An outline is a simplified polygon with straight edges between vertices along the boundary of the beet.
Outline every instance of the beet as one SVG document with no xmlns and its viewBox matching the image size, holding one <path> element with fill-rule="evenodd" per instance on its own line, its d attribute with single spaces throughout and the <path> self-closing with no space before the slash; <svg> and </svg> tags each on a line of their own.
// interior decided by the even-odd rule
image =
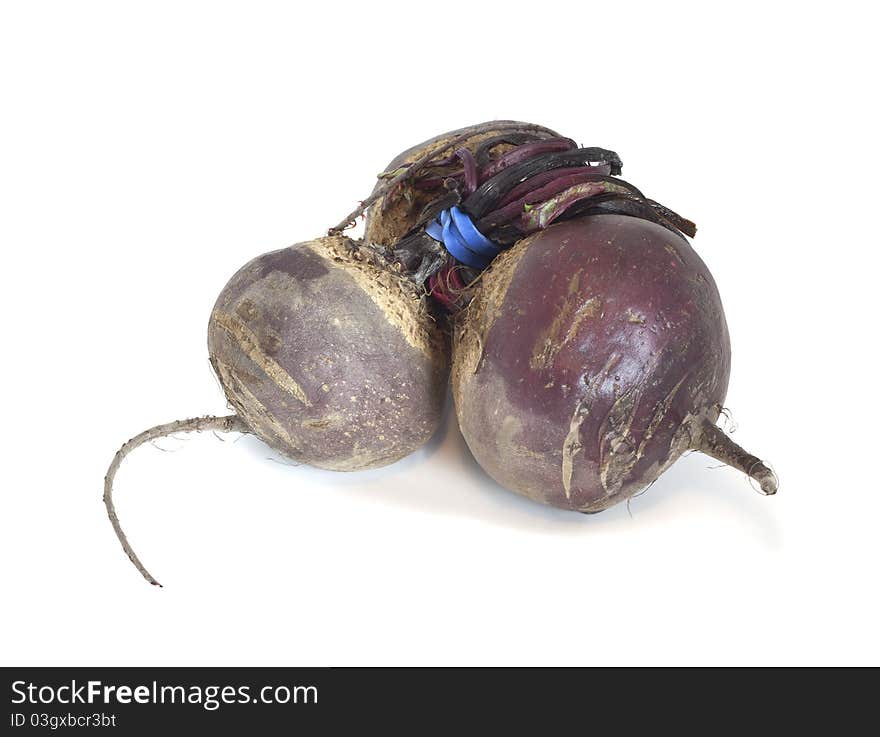
<svg viewBox="0 0 880 737">
<path fill-rule="evenodd" d="M 643 490 L 686 450 L 697 449 L 751 475 L 766 495 L 776 493 L 777 478 L 766 465 L 733 442 L 714 425 L 722 409 L 730 368 L 730 346 L 723 310 L 713 279 L 682 234 L 694 236 L 697 226 L 619 178 L 623 162 L 613 150 L 578 145 L 542 126 L 512 121 L 494 121 L 442 134 L 404 152 L 393 160 L 368 198 L 322 238 L 259 256 L 240 270 L 222 291 L 211 315 L 208 334 L 210 360 L 235 415 L 180 420 L 147 429 L 121 446 L 105 475 L 104 503 L 124 551 L 148 582 L 158 583 L 140 562 L 123 534 L 112 500 L 114 475 L 127 454 L 144 443 L 179 431 L 251 432 L 292 460 L 339 471 L 375 468 L 402 458 L 428 441 L 439 423 L 449 373 L 445 329 L 453 328 L 453 392 L 461 431 L 478 462 L 502 485 L 542 502 L 587 513 L 600 511 Z M 366 212 L 366 238 L 358 243 L 341 234 Z"/>
<path fill-rule="evenodd" d="M 765 494 L 776 493 L 777 481 L 772 472 L 757 458 L 746 453 L 715 426 L 724 401 L 730 370 L 730 343 L 723 309 L 713 277 L 685 238 L 670 229 L 644 219 L 615 214 L 598 214 L 557 223 L 524 239 L 500 255 L 483 274 L 471 303 L 456 316 L 452 384 L 460 428 L 476 460 L 501 485 L 543 503 L 583 512 L 598 512 L 645 489 L 686 450 L 698 449 L 756 478 Z"/>
<path fill-rule="evenodd" d="M 225 417 L 201 417 L 161 425 L 137 435 L 118 450 L 105 479 L 104 499 L 110 519 L 126 553 L 149 582 L 157 583 L 137 558 L 122 532 L 112 501 L 113 478 L 121 462 L 128 453 L 141 444 L 175 432 L 214 430 L 252 433 L 289 458 L 321 468 L 344 471 L 374 468 L 397 461 L 426 443 L 439 424 L 446 395 L 448 372 L 448 352 L 445 336 L 429 312 L 425 293 L 399 274 L 378 253 L 338 234 L 261 255 L 240 269 L 221 292 L 210 318 L 208 336 L 209 357 L 235 414 Z"/>
<path fill-rule="evenodd" d="M 443 336 L 427 313 L 425 301 L 406 281 L 374 262 L 369 253 L 349 239 L 337 236 L 324 238 L 259 256 L 240 270 L 223 289 L 211 315 L 207 340 L 212 364 L 234 409 L 260 438 L 290 458 L 320 468 L 347 471 L 379 467 L 397 461 L 423 445 L 437 428 L 446 392 L 447 362 Z"/>
<path fill-rule="evenodd" d="M 461 128 L 435 136 L 398 154 L 382 172 L 372 194 L 378 194 L 390 176 L 427 157 L 450 162 L 446 167 L 434 167 L 431 171 L 435 178 L 443 179 L 442 175 L 456 175 L 459 169 L 463 184 L 469 161 L 464 154 L 456 159 L 456 152 L 463 151 L 471 155 L 475 167 L 488 167 L 493 161 L 493 155 L 501 155 L 519 144 L 558 138 L 558 134 L 548 128 L 534 124 L 516 121 L 498 120 Z M 364 241 L 368 243 L 386 247 L 396 242 L 414 226 L 422 209 L 431 199 L 417 188 L 400 186 L 386 196 L 377 198 L 367 211 Z"/>
</svg>

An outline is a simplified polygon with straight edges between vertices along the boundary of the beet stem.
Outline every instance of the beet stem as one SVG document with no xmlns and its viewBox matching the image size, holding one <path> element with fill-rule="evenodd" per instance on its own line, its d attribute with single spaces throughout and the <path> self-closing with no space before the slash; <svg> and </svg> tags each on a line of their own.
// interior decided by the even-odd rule
<svg viewBox="0 0 880 737">
<path fill-rule="evenodd" d="M 776 493 L 778 488 L 778 480 L 774 472 L 760 459 L 750 454 L 734 442 L 716 425 L 706 420 L 702 424 L 700 438 L 696 445 L 695 449 L 741 471 L 759 483 L 761 495 L 772 495 Z"/>
<path fill-rule="evenodd" d="M 161 587 L 160 583 L 147 571 L 130 545 L 121 527 L 112 498 L 114 478 L 121 463 L 130 452 L 145 443 L 180 432 L 201 432 L 206 430 L 228 432 L 250 433 L 251 431 L 237 415 L 221 416 L 209 416 L 179 420 L 156 426 L 142 432 L 129 440 L 120 447 L 109 467 L 104 480 L 104 490 L 103 499 L 111 523 L 124 551 L 137 569 L 150 584 Z"/>
<path fill-rule="evenodd" d="M 558 138 L 558 134 L 542 126 L 533 124 L 524 124 L 513 121 L 494 121 L 487 123 L 483 123 L 465 128 L 456 136 L 438 148 L 430 151 L 414 161 L 401 172 L 376 189 L 371 195 L 361 202 L 359 206 L 335 226 L 328 230 L 328 235 L 334 235 L 342 232 L 353 225 L 359 216 L 365 212 L 372 204 L 398 186 L 411 178 L 439 155 L 457 147 L 471 137 L 483 131 L 494 130 L 501 131 L 546 132 Z"/>
</svg>

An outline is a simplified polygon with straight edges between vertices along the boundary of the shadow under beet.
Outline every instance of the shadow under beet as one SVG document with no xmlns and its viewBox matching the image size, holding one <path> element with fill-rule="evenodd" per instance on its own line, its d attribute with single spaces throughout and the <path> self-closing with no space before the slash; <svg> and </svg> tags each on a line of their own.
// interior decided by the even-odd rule
<svg viewBox="0 0 880 737">
<path fill-rule="evenodd" d="M 344 499 L 351 496 L 424 513 L 476 519 L 491 525 L 541 534 L 585 535 L 614 530 L 624 534 L 634 534 L 645 525 L 657 525 L 685 513 L 689 502 L 711 503 L 721 516 L 734 518 L 752 532 L 757 542 L 772 551 L 781 548 L 782 538 L 773 507 L 775 500 L 759 496 L 750 485 L 747 477 L 729 468 L 718 468 L 718 462 L 695 451 L 680 459 L 642 494 L 601 513 L 586 515 L 539 504 L 503 488 L 484 472 L 470 452 L 460 432 L 450 399 L 447 403 L 440 426 L 432 439 L 422 448 L 403 460 L 384 468 L 348 473 L 325 471 L 284 460 L 253 436 L 245 436 L 240 443 L 257 457 L 276 460 L 290 466 L 290 473 L 303 475 L 303 481 L 314 480 L 329 486 Z"/>
</svg>

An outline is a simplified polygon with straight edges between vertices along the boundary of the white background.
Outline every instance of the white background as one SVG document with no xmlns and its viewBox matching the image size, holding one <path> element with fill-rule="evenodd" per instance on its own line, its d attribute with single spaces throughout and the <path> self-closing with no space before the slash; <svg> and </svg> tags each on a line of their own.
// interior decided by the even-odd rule
<svg viewBox="0 0 880 737">
<path fill-rule="evenodd" d="M 877 334 L 877 191 L 876 40 L 863 3 L 551 3 L 139 3 L 4 3 L 0 12 L 0 206 L 2 333 L 2 611 L 0 657 L 4 665 L 675 664 L 878 664 Z M 773 464 L 783 482 L 776 498 L 759 497 L 742 475 L 695 453 L 679 462 L 642 498 L 592 517 L 545 508 L 504 491 L 480 474 L 451 419 L 426 449 L 388 469 L 346 476 L 286 465 L 252 437 L 225 443 L 206 433 L 135 451 L 118 476 L 117 502 L 131 541 L 166 588 L 147 586 L 121 552 L 100 502 L 103 472 L 120 442 L 152 424 L 226 409 L 206 358 L 205 325 L 216 295 L 234 270 L 255 255 L 321 234 L 370 191 L 374 176 L 400 150 L 439 132 L 495 117 L 533 121 L 622 154 L 625 178 L 699 224 L 695 245 L 717 278 L 731 328 L 734 356 L 728 404 L 739 427 L 735 439 Z"/>
</svg>

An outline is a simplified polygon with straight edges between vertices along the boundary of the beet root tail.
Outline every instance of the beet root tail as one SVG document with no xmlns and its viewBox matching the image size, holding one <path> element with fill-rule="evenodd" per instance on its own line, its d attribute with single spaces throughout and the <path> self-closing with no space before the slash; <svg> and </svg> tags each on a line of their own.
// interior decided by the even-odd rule
<svg viewBox="0 0 880 737">
<path fill-rule="evenodd" d="M 776 474 L 760 459 L 750 454 L 732 440 L 716 425 L 707 420 L 702 423 L 699 440 L 695 445 L 695 449 L 741 471 L 758 483 L 760 488 L 760 493 L 767 496 L 776 494 L 779 483 Z"/>
<path fill-rule="evenodd" d="M 162 586 L 148 571 L 135 553 L 121 527 L 113 502 L 113 482 L 117 471 L 122 462 L 130 452 L 145 443 L 180 432 L 200 432 L 208 430 L 224 432 L 234 432 L 249 433 L 250 429 L 236 414 L 227 416 L 209 416 L 179 420 L 153 427 L 138 434 L 122 445 L 115 455 L 105 476 L 103 500 L 111 523 L 124 551 L 137 569 L 148 582 L 156 586 Z"/>
</svg>

